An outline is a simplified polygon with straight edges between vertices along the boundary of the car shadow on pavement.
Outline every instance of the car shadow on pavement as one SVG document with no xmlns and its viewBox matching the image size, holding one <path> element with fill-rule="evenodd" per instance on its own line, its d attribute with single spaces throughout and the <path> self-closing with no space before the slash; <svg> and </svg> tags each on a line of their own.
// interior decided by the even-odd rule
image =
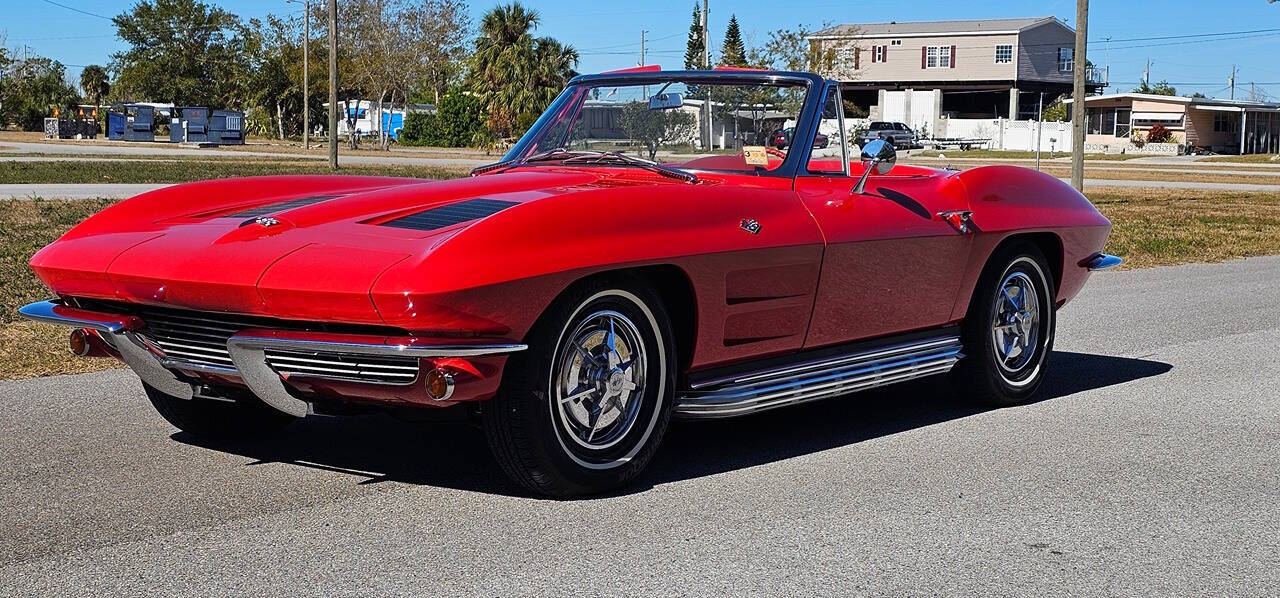
<svg viewBox="0 0 1280 598">
<path fill-rule="evenodd" d="M 641 478 L 618 494 L 636 493 L 658 485 L 756 466 L 980 414 L 990 410 L 966 404 L 957 397 L 947 376 L 938 377 L 740 418 L 702 422 L 676 422 L 668 432 L 664 445 Z M 309 418 L 298 422 L 278 437 L 253 442 L 213 442 L 180 432 L 171 436 L 175 441 L 250 458 L 248 465 L 283 463 L 350 475 L 363 485 L 389 481 L 526 497 L 526 493 L 507 481 L 494 461 L 478 426 L 463 422 L 420 423 L 404 421 L 381 415 L 333 418 Z M 1054 351 L 1046 380 L 1031 404 L 1164 374 L 1173 368 L 1170 364 L 1143 359 Z"/>
</svg>

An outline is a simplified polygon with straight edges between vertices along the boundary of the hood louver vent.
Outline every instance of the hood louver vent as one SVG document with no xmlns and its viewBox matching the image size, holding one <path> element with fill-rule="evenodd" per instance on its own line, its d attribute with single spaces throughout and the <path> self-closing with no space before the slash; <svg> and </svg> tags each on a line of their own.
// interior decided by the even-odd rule
<svg viewBox="0 0 1280 598">
<path fill-rule="evenodd" d="M 255 218 L 271 214 L 274 214 L 297 208 L 311 205 L 339 197 L 335 195 L 326 195 L 322 196 L 314 196 L 289 200 L 284 202 L 260 206 L 225 216 L 232 218 Z"/>
<path fill-rule="evenodd" d="M 382 223 L 382 225 L 423 231 L 429 231 L 489 216 L 517 204 L 517 202 L 487 199 L 472 199 L 412 214 Z"/>
</svg>

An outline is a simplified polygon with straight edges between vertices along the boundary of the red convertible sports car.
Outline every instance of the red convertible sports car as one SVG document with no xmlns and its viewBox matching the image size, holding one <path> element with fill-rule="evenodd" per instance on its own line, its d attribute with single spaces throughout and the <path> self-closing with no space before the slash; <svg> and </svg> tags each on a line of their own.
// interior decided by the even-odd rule
<svg viewBox="0 0 1280 598">
<path fill-rule="evenodd" d="M 271 434 L 299 418 L 387 410 L 450 408 L 478 418 L 501 468 L 534 493 L 563 496 L 605 491 L 638 476 L 658 448 L 670 419 L 744 415 L 926 376 L 951 374 L 960 393 L 987 405 L 1014 405 L 1029 398 L 1043 379 L 1055 332 L 1055 312 L 1080 290 L 1091 270 L 1114 266 L 1121 260 L 1101 253 L 1111 225 L 1082 195 L 1053 177 L 1018 167 L 991 166 L 958 171 L 896 165 L 893 146 L 877 140 L 850 157 L 838 83 L 807 73 L 745 70 L 663 71 L 652 67 L 577 77 L 502 160 L 461 179 L 443 181 L 351 176 L 286 176 L 205 181 L 144 193 L 93 216 L 35 255 L 30 263 L 57 298 L 23 307 L 23 316 L 72 327 L 71 348 L 80 355 L 114 355 L 137 373 L 158 413 L 186 433 L 215 437 Z M 797 124 L 790 150 L 736 145 L 733 139 L 760 139 L 789 119 Z M 823 149 L 810 142 L 822 128 L 830 139 Z"/>
</svg>

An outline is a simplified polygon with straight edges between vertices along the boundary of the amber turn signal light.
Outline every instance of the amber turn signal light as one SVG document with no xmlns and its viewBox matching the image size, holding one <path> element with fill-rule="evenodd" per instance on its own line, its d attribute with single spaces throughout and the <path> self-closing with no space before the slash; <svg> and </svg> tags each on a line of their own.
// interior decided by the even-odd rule
<svg viewBox="0 0 1280 598">
<path fill-rule="evenodd" d="M 439 368 L 431 369 L 425 376 L 426 388 L 426 392 L 431 399 L 438 401 L 444 401 L 449 399 L 453 394 L 455 383 L 452 375 L 446 371 Z"/>
<path fill-rule="evenodd" d="M 86 356 L 90 351 L 92 346 L 88 337 L 88 333 L 83 329 L 76 328 L 71 331 L 69 339 L 69 347 L 72 353 L 77 356 Z"/>
</svg>

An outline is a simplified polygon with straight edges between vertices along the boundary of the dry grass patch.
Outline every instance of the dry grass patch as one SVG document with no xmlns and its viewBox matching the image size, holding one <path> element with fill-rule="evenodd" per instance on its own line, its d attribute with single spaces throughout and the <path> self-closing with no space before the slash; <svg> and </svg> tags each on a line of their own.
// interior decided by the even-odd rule
<svg viewBox="0 0 1280 598">
<path fill-rule="evenodd" d="M 1137 268 L 1193 262 L 1214 262 L 1251 256 L 1280 254 L 1280 194 L 1160 189 L 1095 188 L 1086 190 L 1086 194 L 1113 223 L 1113 230 L 1106 251 L 1121 256 L 1126 260 L 1125 268 Z"/>
<path fill-rule="evenodd" d="M 123 367 L 118 361 L 112 358 L 100 357 L 87 358 L 74 356 L 68 349 L 69 328 L 33 322 L 25 321 L 7 324 L 0 329 L 0 380 L 5 380 L 62 374 L 81 373 L 105 369 Z"/>
<path fill-rule="evenodd" d="M 1259 163 L 1280 164 L 1280 155 L 1270 154 L 1246 154 L 1243 155 L 1213 156 L 1201 159 L 1200 161 L 1236 163 Z"/>
<path fill-rule="evenodd" d="M 1086 178 L 1106 180 L 1125 180 L 1175 182 L 1238 183 L 1280 185 L 1280 171 L 1273 176 L 1245 176 L 1229 173 L 1205 173 L 1195 172 L 1191 173 L 1175 170 L 1139 169 L 1102 169 L 1094 170 L 1086 166 L 1085 171 Z M 1070 176 L 1070 168 L 1041 168 L 1043 172 L 1053 176 L 1065 178 Z"/>
<path fill-rule="evenodd" d="M 24 162 L 0 162 L 0 183 L 49 183 L 72 184 L 103 183 L 176 183 L 245 176 L 308 174 L 331 174 L 327 163 L 318 160 L 204 159 L 176 160 L 170 158 L 158 160 L 107 160 L 97 161 L 79 160 Z M 434 179 L 454 178 L 466 175 L 467 169 L 398 165 L 355 165 L 342 167 L 341 174 L 376 175 Z"/>
<path fill-rule="evenodd" d="M 27 265 L 31 255 L 89 216 L 116 202 L 110 199 L 88 200 L 25 200 L 9 199 L 0 201 L 0 283 L 5 291 L 0 296 L 0 325 L 18 321 L 17 309 L 24 304 L 49 297 L 49 292 Z"/>
<path fill-rule="evenodd" d="M 116 200 L 48 200 L 0 200 L 0 285 L 5 291 L 0 297 L 0 379 L 11 379 L 45 375 L 83 372 L 119 366 L 115 360 L 100 358 L 79 358 L 72 355 L 67 348 L 67 328 L 24 321 L 17 314 L 18 308 L 27 303 L 48 298 L 49 292 L 29 268 L 27 262 L 34 253 L 92 214 L 112 204 Z"/>
</svg>

